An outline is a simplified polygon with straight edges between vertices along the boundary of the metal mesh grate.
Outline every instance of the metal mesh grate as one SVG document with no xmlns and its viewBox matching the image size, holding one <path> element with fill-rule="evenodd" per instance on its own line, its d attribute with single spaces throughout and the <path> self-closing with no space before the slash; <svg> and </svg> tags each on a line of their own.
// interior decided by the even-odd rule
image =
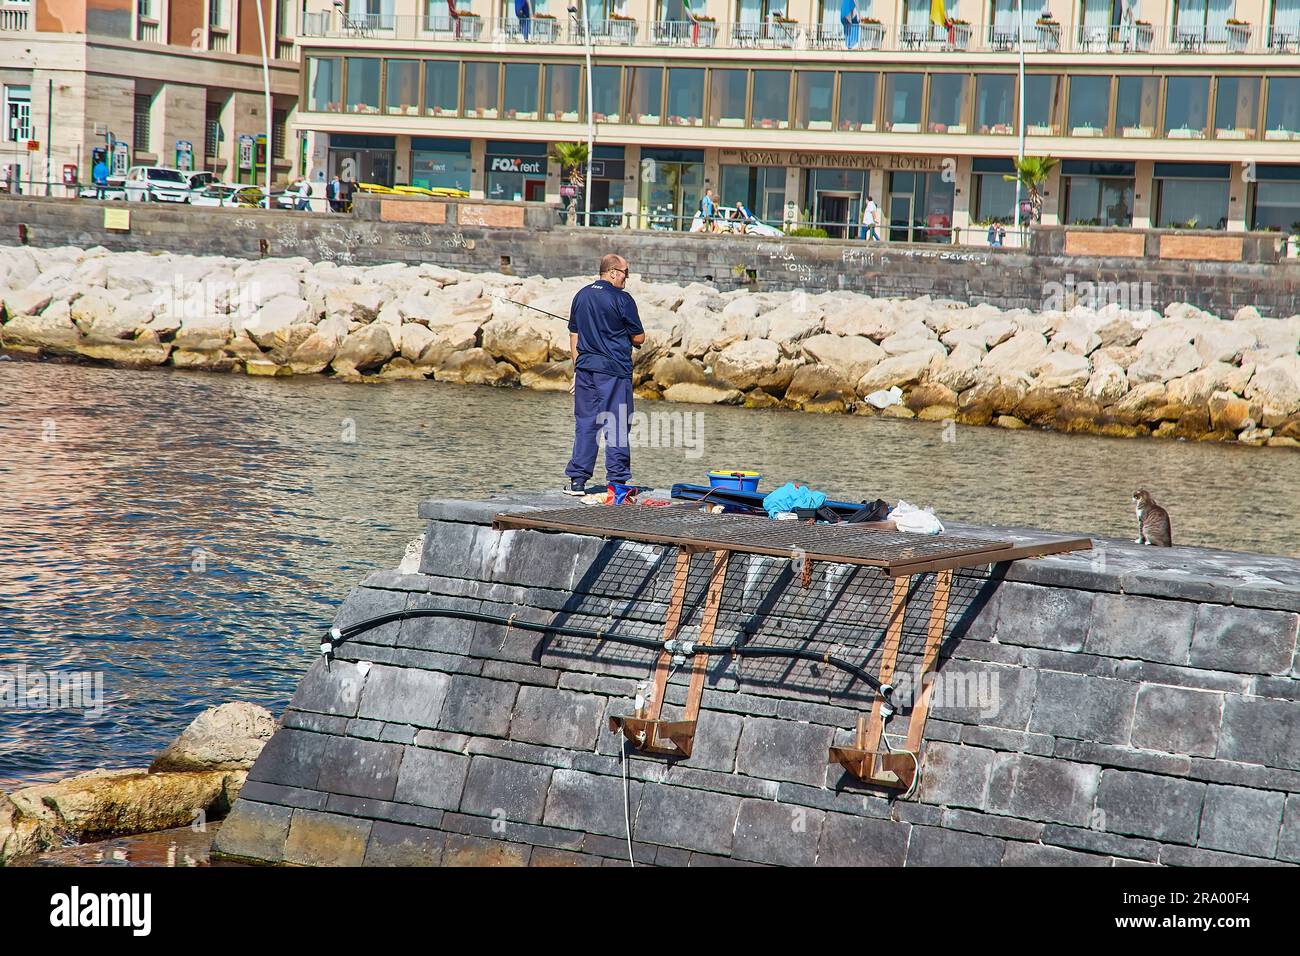
<svg viewBox="0 0 1300 956">
<path fill-rule="evenodd" d="M 990 563 L 993 558 L 976 559 L 1012 547 L 1011 542 L 946 535 L 926 536 L 847 525 L 811 524 L 793 521 L 775 522 L 764 517 L 704 513 L 696 507 L 585 507 L 498 515 L 495 523 L 498 528 L 532 528 L 665 543 L 699 545 L 752 553 L 788 556 L 801 553 L 816 559 L 884 568 L 890 568 L 920 561 L 971 556 L 970 565 Z"/>
</svg>

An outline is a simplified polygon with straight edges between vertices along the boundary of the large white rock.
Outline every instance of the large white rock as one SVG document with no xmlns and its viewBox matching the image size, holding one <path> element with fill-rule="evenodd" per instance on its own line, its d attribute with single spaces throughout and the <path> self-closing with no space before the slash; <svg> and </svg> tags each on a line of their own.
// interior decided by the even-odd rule
<svg viewBox="0 0 1300 956">
<path fill-rule="evenodd" d="M 53 300 L 53 294 L 47 289 L 33 289 L 29 285 L 23 288 L 8 289 L 0 293 L 2 298 L 5 311 L 10 317 L 21 315 L 37 315 Z"/>
<path fill-rule="evenodd" d="M 1120 399 L 1128 389 L 1127 377 L 1123 368 L 1113 362 L 1106 361 L 1098 364 L 1087 381 L 1084 391 L 1085 396 L 1104 404 L 1109 404 Z"/>
<path fill-rule="evenodd" d="M 942 362 L 946 357 L 946 351 L 936 339 L 930 346 L 907 354 L 885 358 L 865 373 L 856 384 L 857 394 L 864 395 L 896 385 L 901 387 L 920 382 L 933 363 Z"/>
<path fill-rule="evenodd" d="M 720 340 L 722 332 L 722 319 L 718 314 L 698 308 L 689 308 L 684 305 L 677 313 L 682 319 L 682 344 L 685 354 L 691 358 L 700 358 Z"/>
<path fill-rule="evenodd" d="M 496 317 L 482 326 L 483 346 L 495 359 L 508 361 L 517 368 L 522 369 L 548 361 L 551 353 L 551 341 L 545 328 L 538 322 L 510 317 Z"/>
<path fill-rule="evenodd" d="M 1243 353 L 1253 348 L 1257 342 L 1256 337 L 1250 329 L 1244 325 L 1236 322 L 1217 322 L 1206 324 L 1200 327 L 1194 337 L 1193 345 L 1206 363 L 1222 362 L 1231 363 L 1239 361 Z"/>
<path fill-rule="evenodd" d="M 347 335 L 339 347 L 334 360 L 335 365 L 341 362 L 350 364 L 360 371 L 379 366 L 393 356 L 395 350 L 388 328 L 375 324 L 368 324 Z"/>
<path fill-rule="evenodd" d="M 976 346 L 966 342 L 957 342 L 942 364 L 932 376 L 935 381 L 959 393 L 977 384 L 980 379 L 980 367 L 985 353 L 982 346 Z"/>
<path fill-rule="evenodd" d="M 1145 333 L 1137 346 L 1138 354 L 1136 359 L 1126 370 L 1130 383 L 1163 382 L 1188 374 L 1200 368 L 1204 363 L 1202 356 L 1191 343 L 1194 333 L 1188 325 L 1183 323 L 1158 325 Z M 1172 305 L 1186 305 L 1184 302 Z"/>
<path fill-rule="evenodd" d="M 989 351 L 981 362 L 981 371 L 985 376 L 1005 382 L 1028 382 L 1033 376 L 1034 369 L 1048 354 L 1048 342 L 1040 332 L 1022 331 Z"/>
<path fill-rule="evenodd" d="M 801 344 L 803 354 L 811 361 L 833 370 L 849 383 L 855 383 L 872 367 L 887 357 L 884 348 L 864 336 L 842 336 L 827 334 L 820 334 L 804 340 Z"/>
<path fill-rule="evenodd" d="M 276 720 L 266 708 L 246 702 L 233 702 L 209 708 L 193 720 L 180 735 L 162 751 L 150 766 L 150 772 L 190 772 L 216 770 L 249 770 L 266 743 L 276 731 Z"/>
<path fill-rule="evenodd" d="M 1086 322 L 1072 319 L 1064 323 L 1053 336 L 1051 340 L 1051 348 L 1071 352 L 1081 356 L 1087 356 L 1101 345 L 1101 338 Z"/>
<path fill-rule="evenodd" d="M 307 301 L 296 296 L 280 296 L 266 302 L 251 319 L 244 320 L 238 325 L 259 345 L 266 347 L 274 334 L 293 325 L 310 324 L 311 310 Z"/>
<path fill-rule="evenodd" d="M 935 341 L 935 335 L 932 329 L 921 321 L 913 320 L 899 326 L 894 333 L 882 339 L 880 343 L 881 348 L 889 355 L 900 355 L 910 353 L 928 347 L 929 343 Z"/>
<path fill-rule="evenodd" d="M 795 363 L 785 360 L 775 343 L 765 339 L 759 339 L 733 343 L 721 351 L 713 366 L 714 376 L 743 391 L 756 387 L 783 389 L 789 382 L 794 373 Z"/>
<path fill-rule="evenodd" d="M 1167 393 L 1170 403 L 1191 406 L 1204 405 L 1215 391 L 1228 391 L 1241 395 L 1255 370 L 1252 362 L 1243 367 L 1222 362 L 1213 362 L 1203 368 L 1184 376 L 1170 380 L 1167 384 Z"/>
<path fill-rule="evenodd" d="M 1300 412 L 1300 355 L 1293 355 L 1257 367 L 1246 390 L 1246 397 L 1263 405 L 1266 412 L 1284 416 Z"/>
<path fill-rule="evenodd" d="M 1083 355 L 1068 351 L 1055 351 L 1047 354 L 1034 368 L 1037 386 L 1046 389 L 1072 388 L 1078 386 L 1084 386 L 1089 380 L 1091 368 L 1088 358 Z"/>
</svg>

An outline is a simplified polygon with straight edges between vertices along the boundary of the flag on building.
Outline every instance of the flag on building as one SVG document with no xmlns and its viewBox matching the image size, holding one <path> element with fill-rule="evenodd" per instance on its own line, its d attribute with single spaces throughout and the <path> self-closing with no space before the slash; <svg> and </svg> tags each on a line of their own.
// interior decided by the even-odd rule
<svg viewBox="0 0 1300 956">
<path fill-rule="evenodd" d="M 945 6 L 944 0 L 931 0 L 930 11 L 930 22 L 936 25 L 943 26 L 947 24 L 948 18 Z"/>
</svg>

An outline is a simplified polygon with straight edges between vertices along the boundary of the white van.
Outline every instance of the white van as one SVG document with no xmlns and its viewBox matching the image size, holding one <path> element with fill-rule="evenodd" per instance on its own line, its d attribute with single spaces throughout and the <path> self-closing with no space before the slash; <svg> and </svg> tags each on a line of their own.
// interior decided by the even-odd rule
<svg viewBox="0 0 1300 956">
<path fill-rule="evenodd" d="M 188 203 L 191 198 L 191 189 L 187 175 L 178 169 L 156 166 L 134 166 L 129 169 L 123 185 L 127 201 L 150 201 L 180 203 Z"/>
</svg>

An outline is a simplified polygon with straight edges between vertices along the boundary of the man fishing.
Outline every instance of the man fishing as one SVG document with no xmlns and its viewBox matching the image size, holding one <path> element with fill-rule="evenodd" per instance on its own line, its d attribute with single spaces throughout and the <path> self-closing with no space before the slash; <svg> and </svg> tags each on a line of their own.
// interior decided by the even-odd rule
<svg viewBox="0 0 1300 956">
<path fill-rule="evenodd" d="M 579 291 L 572 301 L 568 326 L 575 374 L 570 390 L 574 396 L 575 434 L 572 456 L 565 473 L 569 480 L 563 490 L 574 497 L 585 494 L 586 482 L 594 472 L 599 436 L 604 435 L 606 476 L 609 483 L 631 484 L 631 474 L 628 424 L 633 408 L 631 350 L 644 342 L 645 336 L 634 298 L 624 290 L 628 275 L 628 262 L 617 254 L 608 254 L 601 258 L 599 279 Z"/>
</svg>

